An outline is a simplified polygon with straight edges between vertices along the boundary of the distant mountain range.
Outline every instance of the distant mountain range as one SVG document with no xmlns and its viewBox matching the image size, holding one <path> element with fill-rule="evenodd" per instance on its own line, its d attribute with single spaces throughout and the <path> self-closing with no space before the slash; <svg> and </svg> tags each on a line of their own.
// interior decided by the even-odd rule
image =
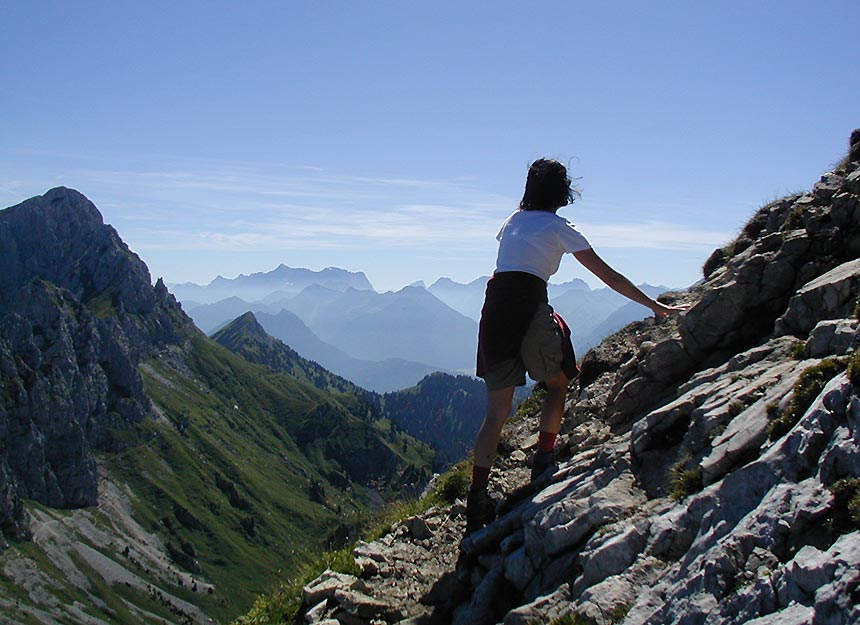
<svg viewBox="0 0 860 625">
<path fill-rule="evenodd" d="M 432 371 L 473 372 L 479 319 L 488 276 L 464 284 L 442 277 L 427 288 L 420 282 L 395 292 L 377 293 L 363 274 L 332 268 L 318 272 L 281 266 L 272 271 L 229 279 L 218 277 L 207 286 L 188 283 L 169 287 L 181 299 L 197 326 L 210 334 L 245 312 L 254 312 L 259 323 L 271 334 L 311 360 L 365 388 L 382 393 L 412 386 Z M 575 349 L 580 356 L 609 334 L 631 322 L 647 317 L 651 312 L 607 288 L 591 289 L 584 281 L 577 279 L 569 282 L 549 285 L 550 302 L 573 328 Z M 641 285 L 651 297 L 668 290 L 662 286 Z"/>
<path fill-rule="evenodd" d="M 237 297 L 250 301 L 256 301 L 272 295 L 287 297 L 297 294 L 310 285 L 316 285 L 335 290 L 343 290 L 350 288 L 361 290 L 373 290 L 372 285 L 363 273 L 356 273 L 333 267 L 317 271 L 301 268 L 292 268 L 282 264 L 272 271 L 241 275 L 230 280 L 219 275 L 207 285 L 199 285 L 191 282 L 169 285 L 169 289 L 178 300 L 185 302 L 193 302 L 197 305 L 212 303 L 231 297 Z"/>
<path fill-rule="evenodd" d="M 422 288 L 409 287 L 393 294 L 349 288 L 341 292 L 313 284 L 292 298 L 283 299 L 276 303 L 250 302 L 234 297 L 188 309 L 188 313 L 205 332 L 214 332 L 245 312 L 253 312 L 266 331 L 309 359 L 369 390 L 384 392 L 411 387 L 431 372 L 470 369 L 474 360 L 474 343 L 477 332 L 477 323 L 454 311 Z"/>
</svg>

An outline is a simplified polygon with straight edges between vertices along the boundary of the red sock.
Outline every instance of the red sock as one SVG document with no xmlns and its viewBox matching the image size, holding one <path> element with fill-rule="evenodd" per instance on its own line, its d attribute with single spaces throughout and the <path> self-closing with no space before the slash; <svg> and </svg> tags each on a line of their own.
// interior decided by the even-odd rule
<svg viewBox="0 0 860 625">
<path fill-rule="evenodd" d="M 472 479 L 472 483 L 471 488 L 473 489 L 486 488 L 488 484 L 491 468 L 489 467 L 481 467 L 473 464 Z"/>
<path fill-rule="evenodd" d="M 540 431 L 538 441 L 538 452 L 549 452 L 553 451 L 558 433 Z"/>
</svg>

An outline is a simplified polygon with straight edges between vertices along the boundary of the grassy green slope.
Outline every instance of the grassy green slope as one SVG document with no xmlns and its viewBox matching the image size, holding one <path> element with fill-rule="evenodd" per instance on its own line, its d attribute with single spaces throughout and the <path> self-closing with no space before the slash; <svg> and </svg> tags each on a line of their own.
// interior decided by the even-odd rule
<svg viewBox="0 0 860 625">
<path fill-rule="evenodd" d="M 215 593 L 194 599 L 207 613 L 223 621 L 248 608 L 253 598 L 281 572 L 288 574 L 328 545 L 326 541 L 366 510 L 371 501 L 369 486 L 376 486 L 390 497 L 406 484 L 426 480 L 431 453 L 401 433 L 387 432 L 385 422 L 369 423 L 349 413 L 333 396 L 249 362 L 203 337 L 194 337 L 184 355 L 151 361 L 142 366 L 147 393 L 163 417 L 145 426 L 147 442 L 104 458 L 115 478 L 129 485 L 138 497 L 136 519 L 163 539 L 176 562 L 215 585 Z"/>
<path fill-rule="evenodd" d="M 266 365 L 272 369 L 336 395 L 340 403 L 367 420 L 375 421 L 388 420 L 394 428 L 427 443 L 437 451 L 436 466 L 443 467 L 461 459 L 468 453 L 486 410 L 486 397 L 483 382 L 466 376 L 453 376 L 443 373 L 435 373 L 427 376 L 414 387 L 382 395 L 364 389 L 304 358 L 283 342 L 267 334 L 252 312 L 247 312 L 227 325 L 212 336 L 215 341 L 252 362 Z M 336 449 L 329 449 L 330 454 L 340 455 Z"/>
</svg>

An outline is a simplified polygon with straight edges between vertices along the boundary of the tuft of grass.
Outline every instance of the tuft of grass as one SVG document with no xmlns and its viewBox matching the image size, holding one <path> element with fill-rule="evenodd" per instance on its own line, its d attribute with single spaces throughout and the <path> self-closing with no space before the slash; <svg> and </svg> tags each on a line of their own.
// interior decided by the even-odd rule
<svg viewBox="0 0 860 625">
<path fill-rule="evenodd" d="M 450 504 L 466 495 L 471 479 L 468 467 L 468 463 L 462 461 L 446 474 L 439 478 L 438 484 L 434 490 L 441 503 Z"/>
<path fill-rule="evenodd" d="M 842 358 L 827 358 L 803 371 L 794 387 L 792 398 L 785 412 L 774 419 L 768 425 L 768 433 L 770 440 L 775 440 L 787 433 L 800 419 L 827 383 L 836 375 L 845 369 L 847 362 Z"/>
<path fill-rule="evenodd" d="M 746 409 L 746 405 L 743 401 L 739 400 L 733 400 L 728 407 L 728 414 L 732 419 L 738 415 Z"/>
<path fill-rule="evenodd" d="M 116 302 L 117 294 L 115 289 L 111 288 L 105 290 L 101 293 L 88 301 L 86 305 L 92 315 L 102 319 L 117 316 L 118 312 Z"/>
<path fill-rule="evenodd" d="M 571 612 L 555 619 L 549 625 L 598 625 L 598 621 L 590 617 L 575 612 Z M 635 602 L 630 602 L 615 607 L 607 613 L 602 611 L 602 622 L 608 624 L 616 624 L 621 622 L 625 619 Z"/>
<path fill-rule="evenodd" d="M 851 531 L 860 530 L 860 478 L 854 477 L 839 480 L 830 487 L 830 491 L 835 499 L 834 505 L 838 508 L 843 508 L 852 524 Z"/>
<path fill-rule="evenodd" d="M 852 384 L 856 385 L 860 385 L 860 348 L 857 348 L 852 355 L 848 357 L 847 374 Z"/>
<path fill-rule="evenodd" d="M 838 516 L 843 517 L 839 519 L 846 533 L 848 532 L 860 530 L 860 478 L 845 478 L 839 480 L 830 486 L 830 490 L 834 497 L 834 503 L 833 508 Z"/>
<path fill-rule="evenodd" d="M 619 623 L 623 621 L 632 608 L 635 602 L 631 602 L 617 606 L 610 611 L 610 617 L 612 623 Z"/>
<path fill-rule="evenodd" d="M 670 495 L 674 501 L 681 501 L 690 495 L 701 490 L 703 486 L 701 470 L 699 466 L 689 469 L 684 469 L 684 463 L 680 463 L 672 468 L 672 476 L 670 488 Z"/>
<path fill-rule="evenodd" d="M 860 160 L 860 129 L 854 129 L 850 135 L 848 143 L 848 152 L 838 161 L 834 167 L 836 169 L 847 169 L 851 162 Z"/>
<path fill-rule="evenodd" d="M 793 359 L 802 361 L 806 347 L 806 343 L 803 341 L 796 341 L 791 345 L 790 349 L 790 353 Z"/>
<path fill-rule="evenodd" d="M 786 218 L 783 228 L 783 231 L 797 230 L 805 228 L 805 208 L 801 205 L 795 205 L 791 210 Z"/>
</svg>

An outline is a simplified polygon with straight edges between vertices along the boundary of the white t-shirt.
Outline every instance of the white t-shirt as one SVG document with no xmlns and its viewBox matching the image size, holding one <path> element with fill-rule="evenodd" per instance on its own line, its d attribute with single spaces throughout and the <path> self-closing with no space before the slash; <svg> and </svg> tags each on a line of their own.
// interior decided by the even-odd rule
<svg viewBox="0 0 860 625">
<path fill-rule="evenodd" d="M 552 212 L 539 210 L 527 211 L 517 210 L 507 218 L 496 237 L 500 241 L 495 272 L 521 271 L 535 275 L 546 281 L 558 270 L 562 256 L 566 253 L 573 253 L 592 248 L 585 237 L 566 219 Z"/>
</svg>

